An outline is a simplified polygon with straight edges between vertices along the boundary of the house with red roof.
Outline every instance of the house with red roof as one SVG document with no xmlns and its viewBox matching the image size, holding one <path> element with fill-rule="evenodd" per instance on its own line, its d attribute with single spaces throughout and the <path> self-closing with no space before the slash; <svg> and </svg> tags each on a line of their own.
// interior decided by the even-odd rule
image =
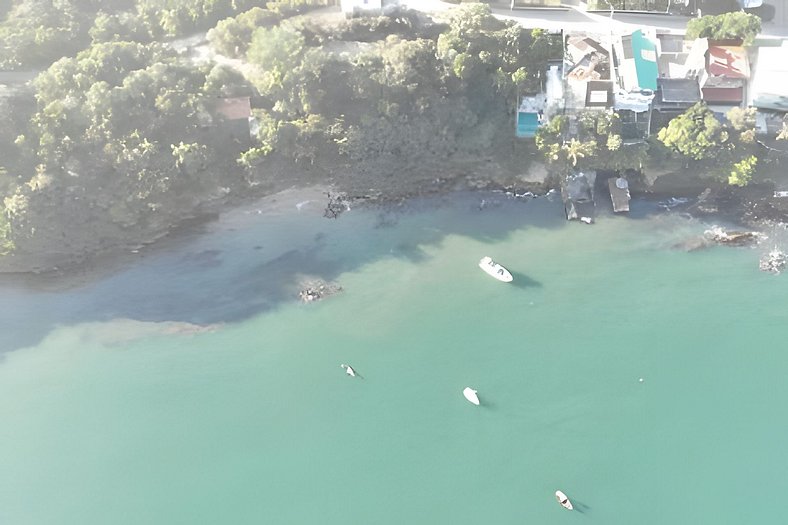
<svg viewBox="0 0 788 525">
<path fill-rule="evenodd" d="M 212 123 L 214 127 L 218 132 L 223 134 L 241 149 L 248 148 L 251 144 L 250 124 L 252 123 L 251 105 L 249 96 L 242 97 L 220 98 L 215 101 L 213 115 Z"/>
<path fill-rule="evenodd" d="M 746 88 L 750 73 L 749 61 L 747 51 L 740 45 L 720 45 L 712 41 L 708 43 L 705 68 L 699 72 L 699 81 L 701 88 L 702 99 L 710 105 L 741 106 L 746 99 Z"/>
</svg>

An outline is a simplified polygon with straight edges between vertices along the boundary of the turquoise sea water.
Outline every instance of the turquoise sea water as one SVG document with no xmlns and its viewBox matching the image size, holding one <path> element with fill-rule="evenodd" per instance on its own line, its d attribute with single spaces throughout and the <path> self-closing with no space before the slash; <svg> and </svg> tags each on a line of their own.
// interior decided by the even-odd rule
<svg viewBox="0 0 788 525">
<path fill-rule="evenodd" d="M 323 219 L 317 201 L 294 206 L 302 196 L 282 195 L 272 211 L 246 210 L 95 283 L 65 292 L 32 291 L 6 285 L 0 296 L 3 354 L 0 363 L 0 524 L 330 524 L 715 523 L 780 523 L 783 512 L 780 494 L 788 490 L 787 422 L 780 409 L 788 396 L 786 277 L 763 274 L 756 268 L 761 249 L 714 248 L 690 253 L 670 248 L 710 225 L 639 201 L 631 218 L 603 215 L 595 226 L 565 223 L 559 201 L 507 199 L 499 195 L 458 195 L 410 203 L 398 211 L 351 210 L 336 221 Z M 313 305 L 296 302 L 297 281 L 306 274 L 340 282 L 345 292 Z M 510 286 L 491 279 L 475 265 L 486 254 L 510 268 L 516 280 Z M 567 493 L 577 510 L 567 513 L 553 498 L 557 488 Z M 478 389 L 482 407 L 471 406 L 460 394 L 466 385 Z M 364 378 L 346 377 L 339 364 L 351 363 Z M 188 323 L 217 325 L 213 331 L 192 331 Z"/>
</svg>

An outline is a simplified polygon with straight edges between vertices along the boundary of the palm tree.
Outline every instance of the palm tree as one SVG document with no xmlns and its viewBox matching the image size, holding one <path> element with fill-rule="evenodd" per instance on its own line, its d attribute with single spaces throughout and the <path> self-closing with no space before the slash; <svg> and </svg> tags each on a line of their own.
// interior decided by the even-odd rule
<svg viewBox="0 0 788 525">
<path fill-rule="evenodd" d="M 582 142 L 574 138 L 573 138 L 567 143 L 563 143 L 562 149 L 565 153 L 567 160 L 571 160 L 573 166 L 577 166 L 578 159 L 586 156 L 592 154 L 595 147 L 595 142 Z"/>
<path fill-rule="evenodd" d="M 776 138 L 779 140 L 788 140 L 788 117 L 785 117 L 782 123 L 782 127 Z"/>
</svg>

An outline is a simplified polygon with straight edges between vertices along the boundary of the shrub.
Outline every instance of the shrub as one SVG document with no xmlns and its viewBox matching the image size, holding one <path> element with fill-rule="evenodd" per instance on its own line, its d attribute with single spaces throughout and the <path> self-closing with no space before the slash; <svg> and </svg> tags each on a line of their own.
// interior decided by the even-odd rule
<svg viewBox="0 0 788 525">
<path fill-rule="evenodd" d="M 715 16 L 706 16 L 696 19 L 692 19 L 688 22 L 686 34 L 686 38 L 690 39 L 699 38 L 707 38 L 716 40 L 741 39 L 746 46 L 752 43 L 761 30 L 761 19 L 755 15 L 742 12 L 733 12 Z"/>
</svg>

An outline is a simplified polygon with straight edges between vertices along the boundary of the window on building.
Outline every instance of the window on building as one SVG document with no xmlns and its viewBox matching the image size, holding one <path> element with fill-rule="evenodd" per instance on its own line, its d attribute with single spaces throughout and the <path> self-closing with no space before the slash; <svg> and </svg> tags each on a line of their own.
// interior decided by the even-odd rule
<svg viewBox="0 0 788 525">
<path fill-rule="evenodd" d="M 622 43 L 624 59 L 633 59 L 634 55 L 632 49 L 632 39 L 631 35 L 622 36 Z"/>
</svg>

